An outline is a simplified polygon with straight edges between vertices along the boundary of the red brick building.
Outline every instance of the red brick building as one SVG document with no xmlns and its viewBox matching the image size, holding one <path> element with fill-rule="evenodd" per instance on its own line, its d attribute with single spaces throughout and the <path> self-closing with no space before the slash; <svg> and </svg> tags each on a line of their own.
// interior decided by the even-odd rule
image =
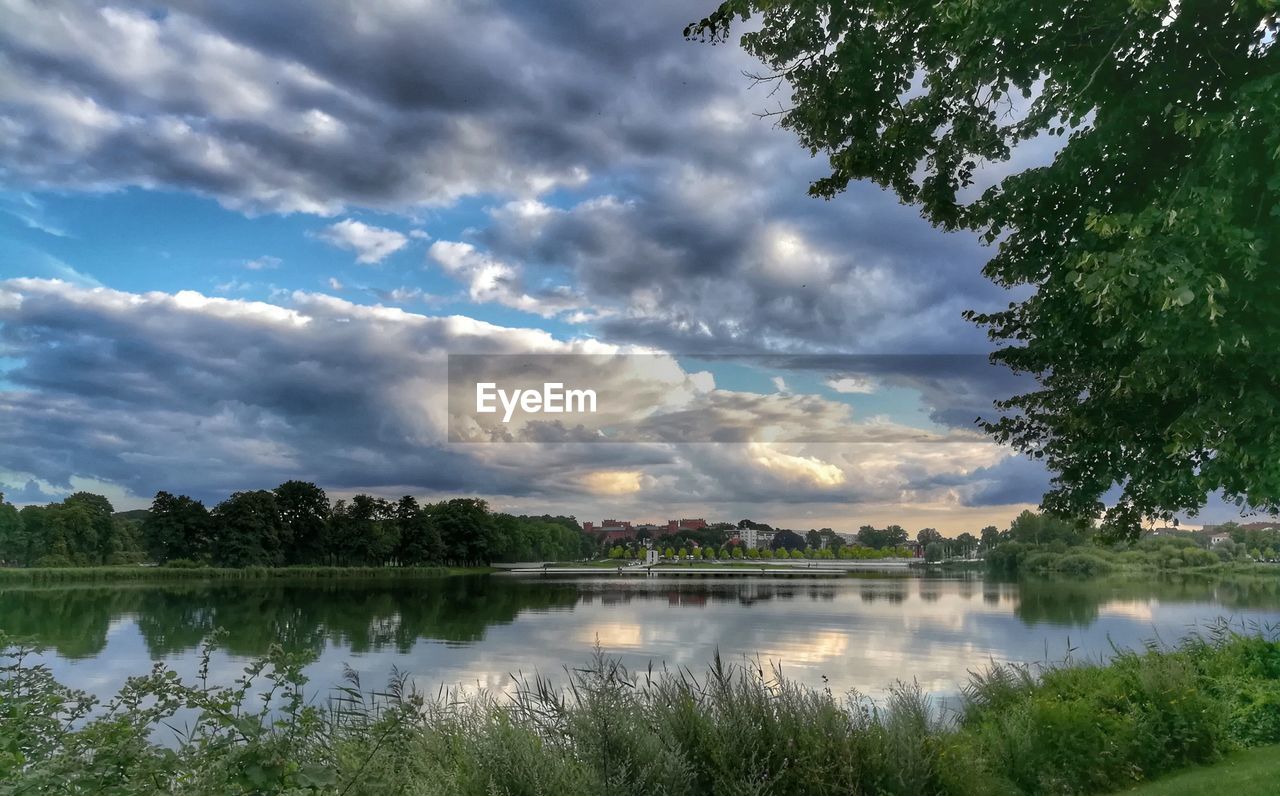
<svg viewBox="0 0 1280 796">
<path fill-rule="evenodd" d="M 616 542 L 634 537 L 634 533 L 631 521 L 620 521 L 613 519 L 605 519 L 598 526 L 591 522 L 584 522 L 582 526 L 585 533 L 599 536 L 603 542 Z"/>
<path fill-rule="evenodd" d="M 650 537 L 657 537 L 659 533 L 672 534 L 682 531 L 689 531 L 707 528 L 709 524 L 703 519 L 686 519 L 668 520 L 665 526 L 651 525 L 633 526 L 632 522 L 613 519 L 605 519 L 598 525 L 592 522 L 582 522 L 584 532 L 596 536 L 603 541 L 611 543 L 635 538 L 638 530 L 648 531 Z"/>
</svg>

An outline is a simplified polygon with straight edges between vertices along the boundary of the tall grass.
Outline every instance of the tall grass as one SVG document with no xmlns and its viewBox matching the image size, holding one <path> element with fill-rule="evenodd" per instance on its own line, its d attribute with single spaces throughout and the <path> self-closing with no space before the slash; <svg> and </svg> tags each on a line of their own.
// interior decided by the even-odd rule
<svg viewBox="0 0 1280 796">
<path fill-rule="evenodd" d="M 302 660 L 275 650 L 232 686 L 211 686 L 206 665 L 196 683 L 183 683 L 162 667 L 132 680 L 115 700 L 103 705 L 57 684 L 45 668 L 10 647 L 10 662 L 0 672 L 0 792 L 129 793 L 526 794 L 1020 794 L 1108 792 L 1183 766 L 1210 761 L 1232 747 L 1280 741 L 1280 645 L 1271 638 L 1219 629 L 1174 647 L 1120 652 L 1111 664 L 1035 668 L 994 666 L 974 675 L 958 711 L 941 712 L 914 686 L 898 684 L 882 702 L 803 687 L 764 667 L 712 661 L 700 675 L 684 669 L 632 673 L 600 652 L 561 687 L 539 678 L 521 680 L 513 695 L 415 692 L 405 674 L 394 672 L 386 689 L 370 692 L 352 672 L 346 685 L 318 703 L 306 691 Z M 157 727 L 178 727 L 177 738 L 166 746 L 152 741 Z M 173 719 L 183 706 L 198 717 L 183 725 Z"/>
<path fill-rule="evenodd" d="M 443 567 L 342 567 L 308 566 L 231 568 L 166 566 L 96 566 L 91 567 L 43 568 L 0 568 L 0 585 L 31 583 L 35 584 L 85 582 L 144 581 L 253 580 L 272 578 L 367 578 L 440 576 L 454 573 L 488 571 L 487 568 L 463 569 Z"/>
</svg>

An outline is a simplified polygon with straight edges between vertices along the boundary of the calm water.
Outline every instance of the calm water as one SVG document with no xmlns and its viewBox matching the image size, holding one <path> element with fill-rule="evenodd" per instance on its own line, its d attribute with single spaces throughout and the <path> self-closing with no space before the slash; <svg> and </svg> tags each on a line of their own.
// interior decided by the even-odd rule
<svg viewBox="0 0 1280 796">
<path fill-rule="evenodd" d="M 269 582 L 0 589 L 0 631 L 33 639 L 48 648 L 43 657 L 63 682 L 104 696 L 114 692 L 127 675 L 142 673 L 160 659 L 187 676 L 194 675 L 200 643 L 214 627 L 228 631 L 224 647 L 214 658 L 214 678 L 229 683 L 246 663 L 276 642 L 317 655 L 308 672 L 319 689 L 339 682 L 344 664 L 360 672 L 366 685 L 381 685 L 393 666 L 410 673 L 424 691 L 444 686 L 508 688 L 513 673 L 563 676 L 563 667 L 587 663 L 596 644 L 637 670 L 650 664 L 702 668 L 718 649 L 725 659 L 741 661 L 749 654 L 780 665 L 786 675 L 809 684 L 878 695 L 896 679 L 917 680 L 923 688 L 941 696 L 954 694 L 970 670 L 990 660 L 1028 662 L 1106 656 L 1114 644 L 1130 648 L 1157 637 L 1171 642 L 1221 616 L 1247 623 L 1280 623 L 1280 580 L 1211 583 L 1201 580 L 998 583 L 975 578 L 864 577 L 833 580 L 627 579 L 524 579 L 508 576 L 476 576 L 406 582 Z"/>
</svg>

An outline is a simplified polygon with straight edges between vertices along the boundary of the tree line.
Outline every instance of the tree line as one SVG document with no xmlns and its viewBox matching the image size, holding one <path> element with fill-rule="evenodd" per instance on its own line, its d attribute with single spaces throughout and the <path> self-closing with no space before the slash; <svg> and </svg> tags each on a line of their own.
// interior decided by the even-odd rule
<svg viewBox="0 0 1280 796">
<path fill-rule="evenodd" d="M 306 565 L 369 566 L 479 565 L 495 561 L 576 559 L 592 555 L 597 546 L 572 517 L 512 515 L 492 512 L 484 500 L 464 497 L 426 504 L 409 495 L 394 501 L 363 494 L 331 502 L 323 489 L 309 482 L 288 481 L 271 490 L 238 491 L 210 509 L 190 496 L 158 491 L 149 510 L 116 514 L 108 498 L 79 491 L 59 503 L 18 509 L 0 499 L 0 562 L 12 566 L 83 566 L 142 563 L 206 565 L 229 567 Z"/>
<path fill-rule="evenodd" d="M 116 513 L 105 496 L 78 491 L 59 503 L 18 508 L 0 499 L 0 565 L 56 567 L 130 564 L 207 565 L 229 567 L 311 565 L 352 566 L 468 566 L 500 561 L 574 560 L 598 556 L 635 557 L 646 542 L 683 559 L 696 550 L 701 557 L 752 557 L 733 534 L 750 527 L 773 535 L 761 557 L 816 557 L 849 558 L 910 555 L 910 534 L 900 525 L 860 527 L 851 543 L 828 527 L 800 533 L 747 519 L 651 538 L 643 534 L 618 545 L 584 533 L 575 517 L 513 515 L 491 511 L 484 500 L 464 497 L 423 504 L 410 495 L 394 500 L 362 494 L 334 501 L 315 483 L 290 480 L 273 489 L 236 492 L 211 508 L 191 496 L 157 492 L 150 509 Z M 1071 547 L 1086 543 L 1096 532 L 1092 526 L 1029 511 L 1017 517 L 1005 531 L 989 525 L 976 536 L 967 532 L 950 539 L 931 527 L 918 531 L 914 538 L 928 560 L 991 553 L 1006 542 Z M 1241 547 L 1263 551 L 1280 547 L 1280 533 L 1235 527 Z"/>
</svg>

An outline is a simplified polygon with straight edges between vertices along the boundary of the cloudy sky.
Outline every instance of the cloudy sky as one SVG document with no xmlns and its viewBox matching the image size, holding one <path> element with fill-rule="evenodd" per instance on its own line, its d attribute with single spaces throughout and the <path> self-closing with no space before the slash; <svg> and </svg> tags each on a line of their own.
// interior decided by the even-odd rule
<svg viewBox="0 0 1280 796">
<path fill-rule="evenodd" d="M 592 2 L 487 2 L 179 0 L 173 3 L 0 0 L 0 488 L 14 503 L 44 502 L 81 487 L 106 493 L 121 507 L 145 506 L 158 488 L 216 501 L 231 491 L 305 477 L 338 494 L 482 495 L 502 509 L 644 519 L 690 516 L 852 530 L 869 521 L 958 531 L 1005 523 L 1045 489 L 1043 470 L 976 435 L 972 421 L 1017 384 L 981 361 L 989 345 L 960 311 L 997 309 L 1020 297 L 988 284 L 978 272 L 988 253 L 968 235 L 938 233 L 880 189 L 860 183 L 832 202 L 808 198 L 805 187 L 824 170 L 789 134 L 756 115 L 780 101 L 742 77 L 755 64 L 737 47 L 684 42 L 681 27 L 707 8 L 658 0 L 644 7 Z M 446 373 L 449 354 L 643 354 L 660 363 L 626 407 L 652 433 L 609 444 L 564 434 L 482 444 L 449 442 Z M 639 383 L 625 365 L 569 375 L 614 386 Z"/>
</svg>

